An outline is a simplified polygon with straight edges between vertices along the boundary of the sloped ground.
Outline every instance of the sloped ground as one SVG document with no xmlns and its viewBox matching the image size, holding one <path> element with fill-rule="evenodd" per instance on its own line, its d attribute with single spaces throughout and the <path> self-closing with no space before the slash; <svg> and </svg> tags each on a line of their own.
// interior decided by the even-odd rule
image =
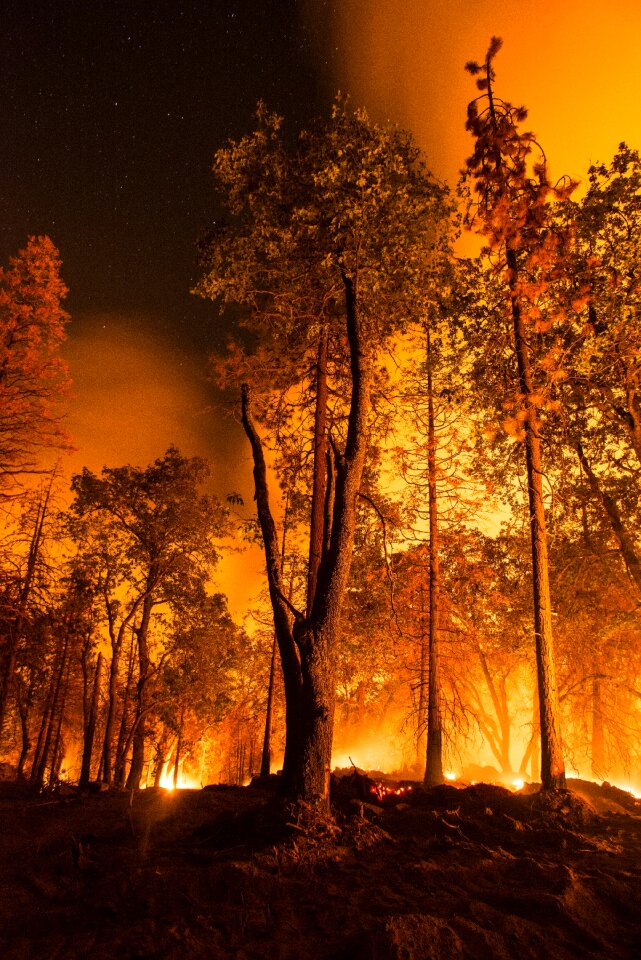
<svg viewBox="0 0 641 960">
<path fill-rule="evenodd" d="M 523 795 L 481 784 L 462 789 L 448 786 L 373 803 L 366 779 L 355 775 L 335 785 L 335 820 L 305 825 L 305 809 L 291 810 L 286 826 L 270 786 L 93 796 L 35 797 L 4 784 L 0 796 L 0 955 L 6 960 L 61 960 L 76 958 L 138 960 L 206 958 L 225 960 L 406 960 L 586 958 L 641 959 L 641 804 L 616 789 L 575 782 L 574 792 L 550 799 L 538 794 Z"/>
</svg>

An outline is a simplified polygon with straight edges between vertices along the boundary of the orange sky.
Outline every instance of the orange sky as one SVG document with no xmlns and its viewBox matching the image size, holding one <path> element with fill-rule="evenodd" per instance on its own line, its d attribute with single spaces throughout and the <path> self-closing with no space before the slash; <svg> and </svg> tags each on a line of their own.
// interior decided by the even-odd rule
<svg viewBox="0 0 641 960">
<path fill-rule="evenodd" d="M 498 94 L 529 108 L 529 125 L 545 149 L 554 175 L 584 176 L 591 161 L 609 161 L 621 140 L 641 148 L 641 110 L 636 102 L 641 60 L 641 0 L 612 0 L 607 5 L 591 0 L 399 0 L 340 0 L 334 6 L 333 21 L 320 21 L 316 0 L 305 0 L 306 22 L 317 41 L 318 66 L 327 73 L 329 63 L 339 64 L 327 79 L 328 89 L 348 92 L 356 106 L 365 106 L 374 118 L 410 128 L 425 152 L 430 168 L 453 184 L 471 146 L 464 128 L 466 104 L 474 93 L 474 82 L 464 70 L 465 60 L 482 59 L 492 34 L 500 35 L 505 43 L 497 61 Z M 68 466 L 69 472 L 88 464 L 93 470 L 130 462 L 143 466 L 162 454 L 172 441 L 187 455 L 201 454 L 212 460 L 218 494 L 240 490 L 246 498 L 246 512 L 252 512 L 250 456 L 239 426 L 230 431 L 212 405 L 213 393 L 205 382 L 205 365 L 164 342 L 152 317 L 139 323 L 110 314 L 85 320 L 68 347 L 76 397 L 70 430 L 80 451 Z M 236 611 L 241 611 L 260 582 L 260 558 L 236 555 L 225 564 L 224 584 Z"/>
<path fill-rule="evenodd" d="M 583 177 L 590 162 L 610 161 L 621 139 L 641 149 L 641 110 L 637 102 L 641 61 L 641 3 L 637 0 L 610 0 L 609 4 L 592 0 L 351 0 L 339 0 L 325 40 L 337 48 L 339 67 L 333 83 L 379 120 L 390 120 L 413 130 L 435 173 L 453 182 L 470 147 L 464 127 L 466 105 L 474 90 L 473 79 L 463 71 L 465 61 L 482 59 L 492 34 L 502 37 L 505 45 L 497 60 L 498 93 L 529 109 L 529 127 L 536 133 L 547 154 L 554 174 Z M 313 19 L 314 1 L 308 0 L 307 15 Z"/>
</svg>

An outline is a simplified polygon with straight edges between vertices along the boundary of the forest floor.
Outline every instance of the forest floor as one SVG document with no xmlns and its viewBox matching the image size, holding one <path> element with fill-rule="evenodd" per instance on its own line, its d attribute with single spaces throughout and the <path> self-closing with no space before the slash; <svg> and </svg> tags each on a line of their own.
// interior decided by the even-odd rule
<svg viewBox="0 0 641 960">
<path fill-rule="evenodd" d="M 153 960 L 273 960 L 513 960 L 582 958 L 641 959 L 641 802 L 618 789 L 573 780 L 570 792 L 551 797 L 534 792 L 511 793 L 497 785 L 446 786 L 375 799 L 367 779 L 355 773 L 334 785 L 334 818 L 305 825 L 301 807 L 284 819 L 271 783 L 242 788 L 90 794 L 67 788 L 57 795 L 34 795 L 14 784 L 0 784 L 0 956 L 5 960 Z"/>
</svg>

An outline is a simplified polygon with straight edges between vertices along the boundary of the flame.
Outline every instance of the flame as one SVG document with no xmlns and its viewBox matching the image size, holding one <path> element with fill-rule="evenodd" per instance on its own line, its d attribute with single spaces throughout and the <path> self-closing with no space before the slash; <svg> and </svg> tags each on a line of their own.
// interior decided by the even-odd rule
<svg viewBox="0 0 641 960">
<path fill-rule="evenodd" d="M 449 771 L 444 774 L 446 780 L 450 781 L 454 781 L 457 780 L 457 774 L 453 772 Z"/>
<path fill-rule="evenodd" d="M 174 786 L 174 772 L 173 768 L 166 768 L 163 772 L 159 782 L 159 786 L 171 792 L 176 789 L 199 789 L 201 785 L 197 782 L 195 778 L 186 775 L 180 770 L 176 786 Z"/>
<path fill-rule="evenodd" d="M 380 782 L 375 782 L 370 788 L 370 793 L 380 801 L 381 801 L 386 797 L 400 797 L 405 796 L 412 792 L 412 788 L 411 785 L 396 787 Z"/>
</svg>

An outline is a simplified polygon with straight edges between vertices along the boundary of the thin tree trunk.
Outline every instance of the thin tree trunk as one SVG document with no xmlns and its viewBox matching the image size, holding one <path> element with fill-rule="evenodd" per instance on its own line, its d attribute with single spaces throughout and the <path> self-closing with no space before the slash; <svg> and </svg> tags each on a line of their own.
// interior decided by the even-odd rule
<svg viewBox="0 0 641 960">
<path fill-rule="evenodd" d="M 136 727 L 133 739 L 132 759 L 126 783 L 127 789 L 138 789 L 140 785 L 144 768 L 145 757 L 147 684 L 149 679 L 151 666 L 148 645 L 148 635 L 154 601 L 152 594 L 152 590 L 157 574 L 153 568 L 150 572 L 142 608 L 141 624 L 137 632 L 138 638 L 138 649 L 139 675 L 137 691 Z"/>
<path fill-rule="evenodd" d="M 603 779 L 605 763 L 605 738 L 601 682 L 598 676 L 595 676 L 592 681 L 591 714 L 592 723 L 591 732 L 591 774 L 598 779 Z"/>
<path fill-rule="evenodd" d="M 91 702 L 89 710 L 89 714 L 84 737 L 83 752 L 79 784 L 82 788 L 89 783 L 91 771 L 91 763 L 99 705 L 100 687 L 103 659 L 103 655 L 100 651 L 97 657 Z"/>
<path fill-rule="evenodd" d="M 31 778 L 32 782 L 40 788 L 44 784 L 47 766 L 50 765 L 51 749 L 52 740 L 63 686 L 63 680 L 66 669 L 69 638 L 67 629 L 57 668 L 55 672 L 55 677 L 47 723 L 44 733 L 41 751 L 37 763 L 32 767 Z"/>
<path fill-rule="evenodd" d="M 313 449 L 313 480 L 309 543 L 308 583 L 307 596 L 307 616 L 310 615 L 314 600 L 319 570 L 323 554 L 324 538 L 324 517 L 327 488 L 327 405 L 328 401 L 327 366 L 328 338 L 326 333 L 322 333 L 319 340 L 316 369 L 316 392 Z"/>
<path fill-rule="evenodd" d="M 442 756 L 442 734 L 440 658 L 440 570 L 436 470 L 436 445 L 432 369 L 432 355 L 430 329 L 428 323 L 425 328 L 428 417 L 428 497 L 429 519 L 429 587 L 428 666 L 427 736 L 426 765 L 424 782 L 428 787 L 444 783 Z"/>
<path fill-rule="evenodd" d="M 554 662 L 551 601 L 549 585 L 549 571 L 541 448 L 537 407 L 535 402 L 530 357 L 517 289 L 518 269 L 516 254 L 508 245 L 507 258 L 515 351 L 518 365 L 519 383 L 525 409 L 525 442 L 531 538 L 534 618 L 541 740 L 541 782 L 544 790 L 564 789 L 566 781 L 560 726 L 558 700 Z"/>
<path fill-rule="evenodd" d="M 125 782 L 125 772 L 128 736 L 129 707 L 134 674 L 135 638 L 135 629 L 132 627 L 128 662 L 119 730 L 115 753 L 115 759 L 113 780 L 116 787 L 122 787 Z"/>
<path fill-rule="evenodd" d="M 426 713 L 427 695 L 427 688 L 428 648 L 426 629 L 426 616 L 423 581 L 421 581 L 419 589 L 420 603 L 420 640 L 419 663 L 418 696 L 416 738 L 416 753 L 417 765 L 423 763 L 427 750 L 427 717 Z"/>
<path fill-rule="evenodd" d="M 266 712 L 263 745 L 261 758 L 260 777 L 268 777 L 271 772 L 271 745 L 272 723 L 273 703 L 275 682 L 277 643 L 277 639 L 274 633 L 271 657 Z"/>
<path fill-rule="evenodd" d="M 33 703 L 35 683 L 33 672 L 31 672 L 28 687 L 23 700 L 18 693 L 18 707 L 21 729 L 21 750 L 16 771 L 17 779 L 21 780 L 24 776 L 24 769 L 31 745 L 29 726 L 29 720 Z"/>
<path fill-rule="evenodd" d="M 62 764 L 63 752 L 62 730 L 70 682 L 70 659 L 68 657 L 61 690 L 60 705 L 57 720 L 49 777 L 49 782 L 52 783 L 58 780 Z"/>
<path fill-rule="evenodd" d="M 44 527 L 55 473 L 52 473 L 47 490 L 41 492 L 28 553 L 25 575 L 19 590 L 17 609 L 8 631 L 8 644 L 0 678 L 0 742 L 1 740 L 9 702 L 14 686 L 18 646 L 23 632 L 29 599 L 33 584 L 44 535 Z"/>
<path fill-rule="evenodd" d="M 276 658 L 278 643 L 276 631 L 273 637 L 269 676 L 265 723 L 260 771 L 260 777 L 268 777 L 271 772 L 271 766 L 272 752 L 271 748 L 273 705 L 275 690 L 276 666 Z M 291 486 L 288 486 L 286 491 L 281 548 L 281 570 L 284 571 L 286 552 L 286 546 L 289 522 L 291 491 Z M 293 568 L 290 574 L 288 597 L 290 601 L 293 593 Z"/>
<path fill-rule="evenodd" d="M 184 704 L 182 704 L 179 722 L 177 739 L 173 780 L 174 789 L 177 789 L 178 785 L 179 771 L 179 767 L 181 760 L 183 727 L 184 723 Z"/>
</svg>

